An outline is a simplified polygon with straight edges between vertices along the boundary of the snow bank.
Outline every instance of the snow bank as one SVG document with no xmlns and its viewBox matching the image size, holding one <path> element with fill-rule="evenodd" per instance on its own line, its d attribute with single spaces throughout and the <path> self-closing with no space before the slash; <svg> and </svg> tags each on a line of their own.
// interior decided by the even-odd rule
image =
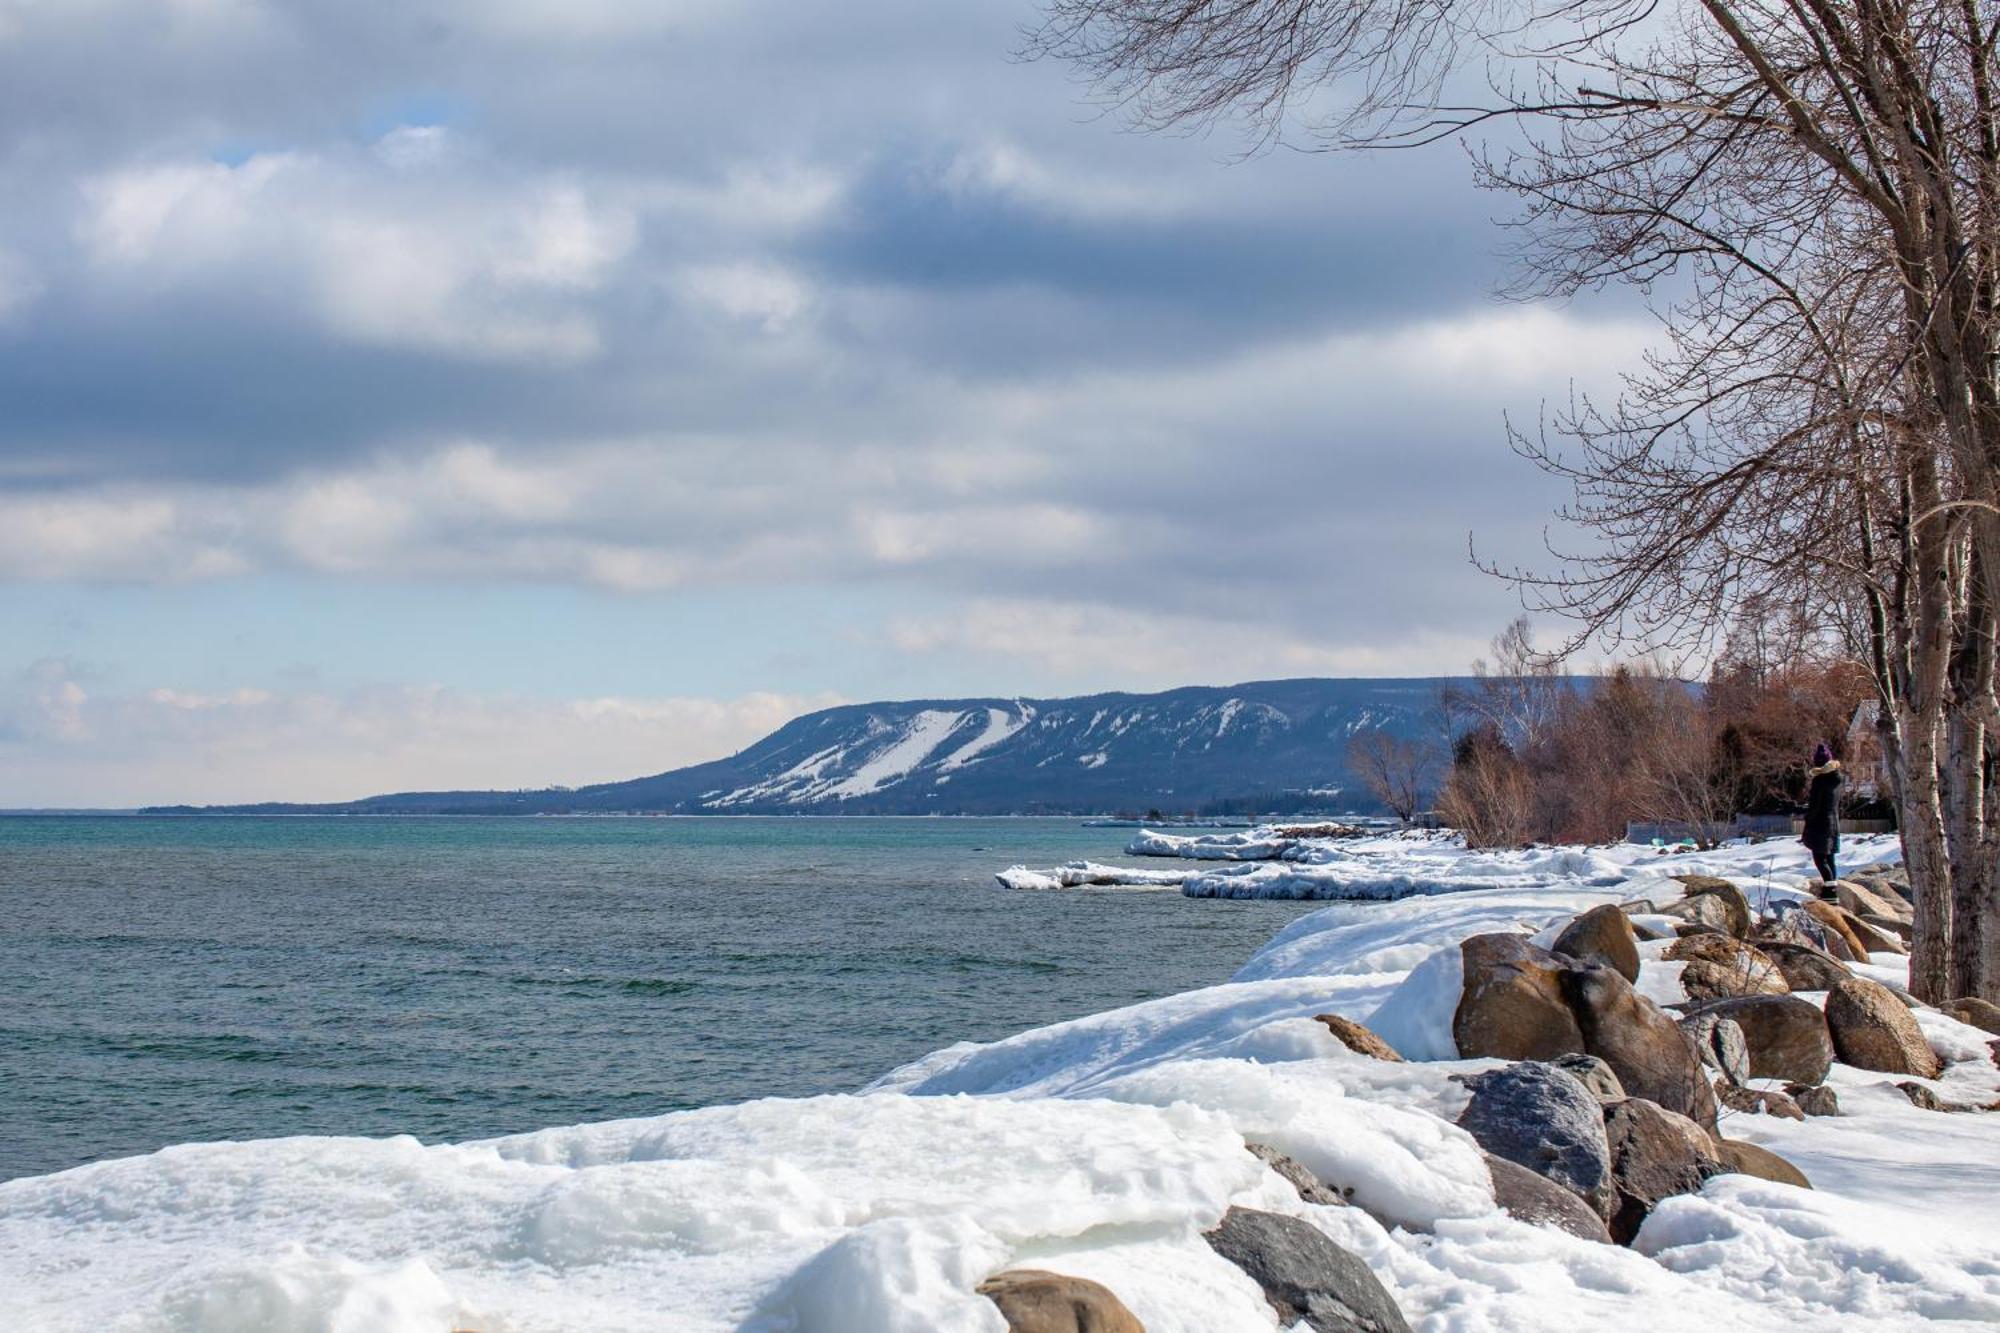
<svg viewBox="0 0 2000 1333">
<path fill-rule="evenodd" d="M 924 1057 L 856 1095 L 768 1101 L 453 1145 L 329 1138 L 188 1146 L 0 1186 L 0 1328 L 235 1330 L 739 1330 L 743 1333 L 895 1333 L 899 1330 L 1001 1330 L 996 1311 L 972 1290 L 986 1273 L 1016 1264 L 1104 1281 L 1157 1333 L 1270 1333 L 1270 1313 L 1252 1284 L 1199 1238 L 1232 1203 L 1301 1215 L 1369 1262 L 1420 1330 L 1526 1330 L 1618 1324 L 1655 1330 L 1990 1327 L 2000 1319 L 2000 1116 L 1920 1111 L 1882 1075 L 1835 1066 L 1843 1116 L 1799 1122 L 1732 1114 L 1724 1132 L 1780 1151 L 1818 1184 L 1815 1194 L 1732 1175 L 1658 1209 L 1629 1251 L 1522 1224 L 1496 1211 L 1480 1154 L 1454 1122 L 1467 1096 L 1454 1076 L 1498 1063 L 1452 1058 L 1460 939 L 1490 930 L 1544 932 L 1587 906 L 1670 892 L 1668 873 L 1720 873 L 1781 895 L 1803 869 L 1804 852 L 1782 844 L 1667 856 L 1639 847 L 1474 855 L 1440 842 L 1389 838 L 1309 847 L 1233 869 L 1243 876 L 1311 871 L 1348 886 L 1395 879 L 1431 887 L 1388 903 L 1339 902 L 1293 921 L 1226 983 Z M 1948 1103 L 1974 1105 L 2000 1096 L 1980 1033 L 1925 1011 L 1918 1022 L 1951 1065 L 1933 1086 Z M 1245 1139 L 1271 1143 L 1351 1193 L 1355 1207 L 1311 1207 L 1243 1148 Z M 1412 1061 L 1378 1062 L 1352 1053 L 1313 1018 L 1324 1012 L 1368 1022 Z M 1080 862 L 1043 876 L 1051 888 L 1130 872 Z M 1673 969 L 1648 948 L 1641 989 L 1677 995 Z M 1854 839 L 1852 864 L 1883 858 L 1888 840 Z M 1882 957 L 1867 968 L 1893 978 L 1900 960 Z"/>
</svg>

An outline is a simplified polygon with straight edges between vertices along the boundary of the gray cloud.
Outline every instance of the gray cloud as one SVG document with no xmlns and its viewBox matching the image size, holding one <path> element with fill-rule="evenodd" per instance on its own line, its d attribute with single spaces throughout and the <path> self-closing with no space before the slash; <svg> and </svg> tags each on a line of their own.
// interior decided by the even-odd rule
<svg viewBox="0 0 2000 1333">
<path fill-rule="evenodd" d="M 638 0 L 436 0 L 363 8 L 331 0 L 81 0 L 0 20 L 0 323 L 0 577 L 201 580 L 254 572 L 565 581 L 645 590 L 750 581 L 907 583 L 978 606 L 946 624 L 903 626 L 906 644 L 980 644 L 1026 604 L 1127 605 L 1179 627 L 1313 621 L 1290 660 L 1333 662 L 1315 643 L 1443 641 L 1493 619 L 1494 590 L 1464 569 L 1463 533 L 1476 526 L 1505 548 L 1532 544 L 1550 497 L 1503 449 L 1498 409 L 1610 377 L 1641 337 L 1622 307 L 1562 313 L 1495 309 L 1482 296 L 1499 272 L 1489 211 L 1451 151 L 1360 159 L 1274 154 L 1226 166 L 1235 143 L 1134 136 L 1088 114 L 1061 70 L 1006 60 L 1025 9 L 876 0 L 859 7 Z"/>
</svg>

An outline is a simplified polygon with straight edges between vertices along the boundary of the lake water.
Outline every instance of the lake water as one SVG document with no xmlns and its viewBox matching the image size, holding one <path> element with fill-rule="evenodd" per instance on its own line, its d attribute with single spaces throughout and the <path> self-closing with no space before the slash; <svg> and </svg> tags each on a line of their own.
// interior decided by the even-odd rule
<svg viewBox="0 0 2000 1333">
<path fill-rule="evenodd" d="M 460 1139 L 753 1098 L 851 1090 L 900 1063 L 957 1040 L 991 1040 L 1023 1029 L 1225 979 L 1306 903 L 1190 900 L 1174 892 L 1007 892 L 991 876 L 1006 864 L 1118 859 L 1130 830 L 1084 828 L 1074 819 L 269 819 L 0 817 L 0 1180 L 190 1141 L 304 1134 L 414 1134 L 426 1140 Z"/>
</svg>

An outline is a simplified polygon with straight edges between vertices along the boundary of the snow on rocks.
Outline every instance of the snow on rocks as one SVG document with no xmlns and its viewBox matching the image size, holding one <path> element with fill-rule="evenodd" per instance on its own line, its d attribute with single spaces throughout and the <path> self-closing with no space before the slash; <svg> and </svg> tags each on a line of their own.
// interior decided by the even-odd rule
<svg viewBox="0 0 2000 1333">
<path fill-rule="evenodd" d="M 1461 1051 L 1455 1023 L 1468 986 L 1467 939 L 1506 935 L 1525 957 L 1567 937 L 1583 958 L 1547 954 L 1582 1048 L 1624 1051 L 1634 1033 L 1683 1040 L 1657 1006 L 1688 1004 L 1673 949 L 1687 874 L 1728 879 L 1754 916 L 1753 941 L 1779 968 L 1903 985 L 1908 961 L 1890 951 L 1843 963 L 1817 951 L 1828 932 L 1802 911 L 1805 853 L 1791 843 L 1672 855 L 1637 847 L 1470 853 L 1444 839 L 1386 837 L 1292 844 L 1269 859 L 1172 852 L 1189 867 L 1135 873 L 1088 863 L 1014 876 L 1019 887 L 1193 883 L 1219 876 L 1251 889 L 1312 880 L 1313 896 L 1394 898 L 1334 903 L 1290 923 L 1228 982 L 921 1058 L 856 1095 L 765 1101 L 455 1145 L 343 1138 L 195 1145 L 0 1186 L 0 1328 L 93 1329 L 621 1330 L 764 1333 L 1006 1332 L 994 1275 L 1078 1298 L 1102 1290 L 1150 1333 L 1269 1333 L 1277 1316 L 1266 1280 L 1206 1240 L 1234 1209 L 1282 1218 L 1257 1230 L 1304 1240 L 1304 1226 L 1361 1265 L 1414 1329 L 1523 1330 L 1613 1324 L 1661 1330 L 1980 1327 L 2000 1322 L 2000 1115 L 1925 1112 L 1897 1084 L 1910 1081 L 1948 1109 L 1992 1105 L 2000 1091 L 1988 1033 L 1936 1009 L 1906 1011 L 1941 1068 L 1931 1080 L 1828 1064 L 1785 1091 L 1810 1117 L 1761 1114 L 1753 1028 L 1739 1016 L 1753 1068 L 1713 1133 L 1640 1098 L 1667 1095 L 1611 1060 L 1614 1078 L 1572 1051 L 1558 1057 L 1593 1080 L 1590 1101 L 1617 1124 L 1621 1247 L 1604 1243 L 1542 1171 L 1492 1161 L 1460 1121 L 1474 1096 L 1463 1080 L 1509 1066 Z M 1640 926 L 1635 984 L 1569 931 L 1580 914 L 1620 903 Z M 1791 1006 L 1824 1041 L 1826 993 L 1725 1000 L 1729 1006 Z M 1854 838 L 1844 859 L 1863 871 L 1892 859 L 1891 839 Z M 1380 1037 L 1402 1062 L 1358 1054 L 1330 1028 Z M 1811 1191 L 1721 1166 L 1810 1179 Z M 1796 935 L 1769 942 L 1781 906 Z"/>
</svg>

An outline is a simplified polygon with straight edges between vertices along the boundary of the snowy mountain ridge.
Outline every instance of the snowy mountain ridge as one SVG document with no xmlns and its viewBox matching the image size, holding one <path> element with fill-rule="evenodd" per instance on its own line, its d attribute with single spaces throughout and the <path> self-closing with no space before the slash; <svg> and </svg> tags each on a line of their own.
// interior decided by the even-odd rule
<svg viewBox="0 0 2000 1333">
<path fill-rule="evenodd" d="M 839 706 L 800 717 L 735 756 L 642 778 L 562 791 L 401 793 L 327 806 L 273 805 L 227 807 L 234 812 L 483 813 L 959 814 L 1163 812 L 1365 807 L 1369 801 L 1347 770 L 1346 749 L 1353 736 L 1379 727 L 1404 736 L 1423 733 L 1443 678 L 1304 679 L 1052 699 L 988 698 L 886 702 Z"/>
</svg>

